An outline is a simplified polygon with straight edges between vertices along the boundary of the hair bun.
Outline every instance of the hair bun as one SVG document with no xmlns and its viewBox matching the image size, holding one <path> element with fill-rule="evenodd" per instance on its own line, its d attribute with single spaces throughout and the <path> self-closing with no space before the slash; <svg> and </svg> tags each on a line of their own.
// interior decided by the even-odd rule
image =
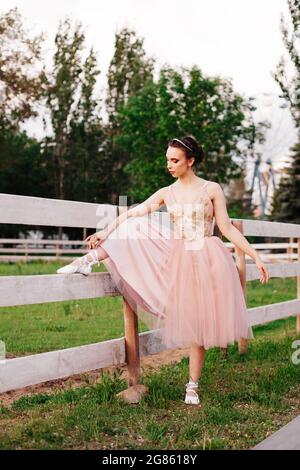
<svg viewBox="0 0 300 470">
<path fill-rule="evenodd" d="M 181 148 L 184 151 L 187 158 L 191 157 L 195 157 L 195 162 L 194 160 L 193 166 L 197 164 L 199 164 L 203 162 L 205 158 L 205 154 L 203 149 L 201 145 L 197 142 L 197 140 L 193 135 L 189 134 L 184 136 L 179 139 L 184 145 L 183 145 L 179 142 L 176 140 L 170 140 L 168 145 Z M 192 150 L 190 150 L 185 146 L 187 146 Z"/>
</svg>

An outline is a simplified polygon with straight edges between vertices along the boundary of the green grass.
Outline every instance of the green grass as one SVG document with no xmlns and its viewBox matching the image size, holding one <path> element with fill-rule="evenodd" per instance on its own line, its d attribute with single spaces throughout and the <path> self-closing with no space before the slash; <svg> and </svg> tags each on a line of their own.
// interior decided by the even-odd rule
<svg viewBox="0 0 300 470">
<path fill-rule="evenodd" d="M 242 356 L 238 354 L 237 345 L 228 347 L 228 358 L 221 358 L 217 348 L 208 350 L 200 383 L 201 408 L 184 405 L 184 386 L 189 376 L 188 357 L 184 357 L 180 362 L 163 366 L 157 372 L 143 373 L 142 382 L 149 387 L 149 392 L 138 405 L 129 405 L 115 398 L 118 392 L 128 387 L 121 377 L 121 370 L 117 368 L 113 374 L 106 373 L 93 384 L 86 377 L 86 385 L 78 388 L 54 389 L 53 393 L 43 393 L 22 396 L 9 407 L 0 402 L 0 449 L 249 449 L 299 414 L 300 406 L 300 365 L 291 363 L 292 343 L 297 337 L 295 333 L 295 318 L 289 318 L 254 328 L 255 340 L 250 342 L 248 353 Z M 0 338 L 6 342 L 9 354 L 21 355 L 101 341 L 123 335 L 123 318 L 121 297 L 53 303 L 1 309 Z M 296 282 L 294 278 L 282 279 L 271 279 L 267 286 L 255 281 L 247 283 L 247 302 L 249 307 L 288 300 L 296 297 Z M 58 263 L 0 264 L 0 275 L 55 273 Z"/>
<path fill-rule="evenodd" d="M 184 357 L 180 362 L 163 366 L 156 372 L 152 371 L 143 375 L 142 382 L 149 387 L 149 392 L 138 405 L 129 405 L 117 399 L 116 393 L 128 387 L 121 378 L 119 368 L 112 374 L 105 373 L 99 382 L 74 389 L 57 390 L 52 394 L 26 395 L 15 401 L 11 407 L 0 406 L 0 449 L 249 449 L 295 417 L 300 411 L 300 365 L 294 365 L 291 361 L 291 344 L 297 335 L 283 336 L 279 334 L 271 339 L 259 338 L 250 343 L 248 354 L 240 357 L 236 346 L 229 346 L 227 359 L 221 359 L 217 349 L 208 350 L 200 384 L 201 408 L 184 405 L 184 385 L 188 378 L 188 358 Z"/>
</svg>

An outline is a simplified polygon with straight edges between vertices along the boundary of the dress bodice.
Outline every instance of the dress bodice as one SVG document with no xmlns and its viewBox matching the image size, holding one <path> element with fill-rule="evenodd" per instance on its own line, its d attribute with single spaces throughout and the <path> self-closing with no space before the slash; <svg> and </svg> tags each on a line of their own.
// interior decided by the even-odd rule
<svg viewBox="0 0 300 470">
<path fill-rule="evenodd" d="M 179 203 L 177 202 L 174 194 L 173 185 L 168 186 L 168 189 L 166 197 L 165 204 L 170 215 L 170 218 L 174 225 L 174 233 L 177 238 L 181 238 L 187 240 L 194 240 L 200 238 L 212 236 L 212 226 L 214 213 L 213 204 L 206 190 L 207 181 L 198 192 L 197 196 L 192 203 Z"/>
</svg>

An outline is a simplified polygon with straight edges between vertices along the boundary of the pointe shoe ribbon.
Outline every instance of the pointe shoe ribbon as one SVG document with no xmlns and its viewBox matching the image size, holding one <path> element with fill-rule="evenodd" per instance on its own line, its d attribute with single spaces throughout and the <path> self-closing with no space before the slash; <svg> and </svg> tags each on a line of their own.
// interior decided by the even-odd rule
<svg viewBox="0 0 300 470">
<path fill-rule="evenodd" d="M 190 382 L 186 384 L 186 390 L 185 403 L 188 404 L 193 404 L 198 405 L 200 402 L 199 397 L 196 390 L 198 389 L 198 384 L 193 382 Z"/>
</svg>

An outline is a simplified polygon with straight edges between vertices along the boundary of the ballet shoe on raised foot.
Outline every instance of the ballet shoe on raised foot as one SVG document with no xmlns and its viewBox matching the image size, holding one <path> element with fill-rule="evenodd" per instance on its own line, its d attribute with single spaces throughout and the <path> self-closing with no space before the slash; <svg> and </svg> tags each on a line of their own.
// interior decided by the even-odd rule
<svg viewBox="0 0 300 470">
<path fill-rule="evenodd" d="M 198 384 L 191 380 L 190 381 L 190 382 L 186 384 L 186 388 L 185 403 L 188 404 L 199 405 L 200 403 L 199 397 L 197 392 L 198 386 Z"/>
<path fill-rule="evenodd" d="M 86 275 L 90 274 L 92 270 L 91 266 L 95 264 L 99 265 L 100 263 L 98 259 L 97 253 L 96 250 L 93 250 L 86 255 L 85 255 L 79 258 L 78 258 L 71 263 L 63 267 L 58 269 L 56 272 L 59 274 L 73 274 L 78 273 Z"/>
</svg>

